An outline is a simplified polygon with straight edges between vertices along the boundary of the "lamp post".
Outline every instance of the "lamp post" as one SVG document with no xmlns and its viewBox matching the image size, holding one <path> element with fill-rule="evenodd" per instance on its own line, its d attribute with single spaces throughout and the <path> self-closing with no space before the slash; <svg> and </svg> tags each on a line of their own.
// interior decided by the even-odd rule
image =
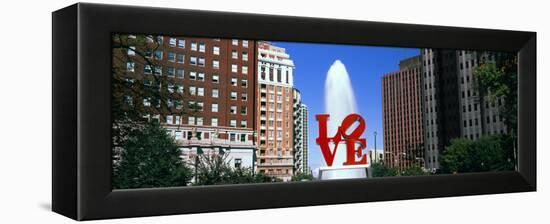
<svg viewBox="0 0 550 224">
<path fill-rule="evenodd" d="M 376 146 L 376 139 L 377 133 L 375 130 L 373 134 L 374 134 L 374 151 L 375 161 L 377 161 L 377 156 L 376 149 L 377 151 Z"/>
</svg>

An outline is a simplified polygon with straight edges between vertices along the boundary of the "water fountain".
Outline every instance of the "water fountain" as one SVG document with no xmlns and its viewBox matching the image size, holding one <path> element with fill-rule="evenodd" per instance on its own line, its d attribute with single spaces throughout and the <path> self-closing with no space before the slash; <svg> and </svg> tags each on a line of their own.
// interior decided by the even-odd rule
<svg viewBox="0 0 550 224">
<path fill-rule="evenodd" d="M 352 113 L 358 113 L 357 106 L 354 93 L 348 73 L 345 66 L 340 60 L 336 60 L 331 66 L 327 73 L 325 84 L 325 97 L 324 95 L 325 113 L 330 115 L 328 123 L 328 136 L 334 136 L 337 132 L 337 130 L 343 119 L 348 115 Z M 340 143 L 340 144 L 334 158 L 333 167 L 329 167 L 319 168 L 323 175 L 320 175 L 321 179 L 336 179 L 359 178 L 365 178 L 367 174 L 366 167 L 358 168 L 351 167 L 349 168 L 343 167 L 342 164 L 346 158 L 345 143 Z M 334 149 L 334 145 L 331 145 L 331 149 Z"/>
</svg>

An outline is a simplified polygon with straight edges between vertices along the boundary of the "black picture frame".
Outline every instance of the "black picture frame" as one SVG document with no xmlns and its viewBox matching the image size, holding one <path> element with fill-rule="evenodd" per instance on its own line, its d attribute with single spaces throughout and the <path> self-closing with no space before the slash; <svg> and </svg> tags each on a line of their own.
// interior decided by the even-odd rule
<svg viewBox="0 0 550 224">
<path fill-rule="evenodd" d="M 526 32 L 419 25 L 249 14 L 79 3 L 52 13 L 53 31 L 53 112 L 53 177 L 52 210 L 73 219 L 80 220 L 254 209 L 425 198 L 536 191 L 536 32 Z M 114 32 L 210 37 L 369 45 L 374 46 L 447 48 L 473 50 L 478 49 L 511 52 L 518 52 L 519 83 L 518 172 L 470 173 L 466 174 L 387 178 L 339 180 L 262 184 L 123 190 L 111 190 L 111 179 L 111 36 Z M 277 27 L 284 27 L 285 32 L 275 31 Z"/>
</svg>

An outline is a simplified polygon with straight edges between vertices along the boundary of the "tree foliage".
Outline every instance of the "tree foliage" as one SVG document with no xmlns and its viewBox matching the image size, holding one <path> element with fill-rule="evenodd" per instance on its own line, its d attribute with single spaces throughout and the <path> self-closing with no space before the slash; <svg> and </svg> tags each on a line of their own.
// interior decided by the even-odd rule
<svg viewBox="0 0 550 224">
<path fill-rule="evenodd" d="M 113 151 L 113 188 L 117 189 L 163 187 L 186 186 L 189 182 L 192 176 L 192 171 L 183 162 L 180 157 L 181 153 L 179 148 L 174 142 L 173 138 L 167 134 L 165 130 L 155 123 L 145 123 L 147 124 L 124 129 L 125 134 L 125 138 L 119 140 L 119 144 Z"/>
<path fill-rule="evenodd" d="M 196 178 L 195 185 L 211 185 L 234 184 L 254 183 L 275 182 L 281 181 L 279 178 L 271 177 L 258 173 L 254 173 L 252 167 L 237 167 L 235 168 L 231 167 L 229 159 L 229 153 L 224 154 L 199 154 L 196 160 L 195 168 L 196 166 Z"/>
<path fill-rule="evenodd" d="M 473 140 L 462 138 L 451 140 L 450 144 L 446 149 L 441 157 L 441 168 L 443 172 L 458 173 L 495 171 L 512 170 L 514 169 L 512 140 L 510 136 L 500 135 L 495 135 L 491 136 L 483 137 L 477 140 Z"/>
<path fill-rule="evenodd" d="M 419 164 L 413 164 L 405 169 L 401 172 L 401 176 L 416 176 L 425 175 L 427 174 L 424 170 L 422 166 Z"/>
<path fill-rule="evenodd" d="M 501 55 L 495 60 L 484 60 L 473 72 L 475 80 L 475 87 L 480 94 L 482 101 L 487 97 L 488 101 L 494 104 L 497 99 L 503 99 L 505 103 L 501 106 L 499 108 L 500 115 L 502 116 L 507 127 L 513 133 L 517 133 L 517 87 L 518 83 L 517 70 L 517 57 L 511 54 L 509 55 Z"/>
<path fill-rule="evenodd" d="M 399 174 L 398 170 L 394 167 L 392 167 L 388 166 L 383 163 L 375 163 L 371 165 L 372 172 L 372 176 L 375 177 L 381 177 L 396 176 Z"/>
<path fill-rule="evenodd" d="M 291 177 L 291 181 L 306 181 L 313 180 L 314 178 L 312 174 L 309 174 L 301 172 L 297 172 Z"/>
</svg>

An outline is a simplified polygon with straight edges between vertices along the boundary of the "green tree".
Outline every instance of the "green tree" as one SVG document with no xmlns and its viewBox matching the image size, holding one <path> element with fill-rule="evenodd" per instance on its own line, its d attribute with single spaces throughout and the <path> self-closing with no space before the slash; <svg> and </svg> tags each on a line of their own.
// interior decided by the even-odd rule
<svg viewBox="0 0 550 224">
<path fill-rule="evenodd" d="M 409 167 L 408 167 L 401 172 L 401 176 L 416 176 L 425 175 L 427 174 L 424 170 L 422 166 L 418 164 L 415 164 Z"/>
<path fill-rule="evenodd" d="M 511 54 L 505 54 L 503 55 L 499 55 L 496 60 L 485 60 L 475 69 L 473 73 L 475 81 L 475 87 L 479 94 L 481 103 L 482 115 L 485 116 L 484 111 L 484 103 L 486 99 L 493 104 L 499 99 L 503 99 L 505 103 L 501 106 L 499 108 L 500 115 L 502 116 L 507 127 L 513 134 L 517 133 L 517 87 L 518 83 L 517 78 L 517 57 Z"/>
<path fill-rule="evenodd" d="M 196 169 L 195 173 L 196 177 L 195 185 L 210 185 L 233 184 L 257 183 L 274 182 L 280 182 L 281 180 L 277 178 L 267 176 L 263 174 L 254 174 L 252 167 L 238 167 L 234 168 L 230 166 L 229 153 L 225 153 L 223 154 L 211 154 L 207 155 L 203 154 L 199 154 L 196 161 Z"/>
<path fill-rule="evenodd" d="M 481 64 L 474 70 L 473 74 L 475 82 L 475 87 L 479 94 L 480 106 L 482 118 L 481 126 L 483 133 L 487 133 L 484 118 L 486 117 L 485 106 L 489 103 L 496 105 L 495 101 L 498 101 L 499 116 L 503 118 L 512 142 L 513 161 L 515 166 L 517 165 L 517 154 L 516 150 L 517 146 L 517 109 L 518 103 L 517 99 L 518 95 L 517 90 L 518 81 L 517 72 L 517 56 L 513 54 L 500 53 L 494 55 L 491 60 L 482 60 Z M 499 103 L 503 100 L 503 104 Z"/>
<path fill-rule="evenodd" d="M 372 172 L 372 176 L 375 177 L 381 177 L 396 176 L 398 175 L 398 171 L 396 168 L 388 166 L 382 163 L 375 163 L 371 165 Z"/>
<path fill-rule="evenodd" d="M 291 181 L 306 181 L 313 180 L 314 178 L 312 174 L 302 173 L 304 172 L 297 172 L 292 176 Z"/>
<path fill-rule="evenodd" d="M 113 188 L 117 189 L 140 188 L 162 187 L 185 186 L 188 184 L 192 176 L 192 171 L 183 162 L 180 157 L 181 153 L 179 147 L 174 143 L 174 139 L 162 128 L 157 123 L 146 123 L 142 125 L 124 128 L 123 132 L 126 137 L 118 142 L 120 143 L 113 151 Z"/>
<path fill-rule="evenodd" d="M 475 141 L 463 138 L 455 139 L 451 140 L 450 145 L 446 149 L 441 157 L 441 168 L 443 172 L 454 173 L 478 172 L 512 170 L 514 169 L 512 140 L 510 136 L 498 135 L 483 137 Z"/>
</svg>

